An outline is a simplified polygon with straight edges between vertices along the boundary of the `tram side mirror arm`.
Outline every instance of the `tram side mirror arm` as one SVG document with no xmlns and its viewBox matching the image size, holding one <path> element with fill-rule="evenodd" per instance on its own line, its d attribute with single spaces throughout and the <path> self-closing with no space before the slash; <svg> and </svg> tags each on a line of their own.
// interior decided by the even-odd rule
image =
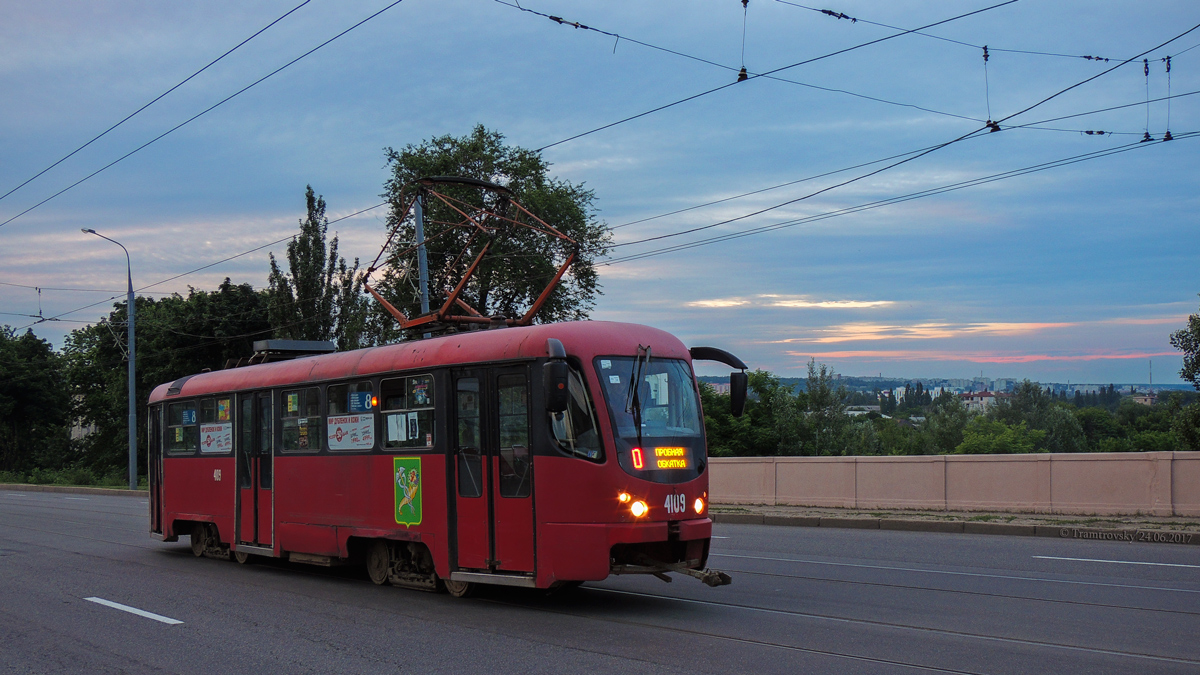
<svg viewBox="0 0 1200 675">
<path fill-rule="evenodd" d="M 748 374 L 744 371 L 739 372 L 734 372 L 730 374 L 730 384 L 731 412 L 734 417 L 739 417 L 743 414 L 747 398 L 748 386 Z"/>
<path fill-rule="evenodd" d="M 692 359 L 719 362 L 742 371 L 731 373 L 730 380 L 731 412 L 736 417 L 740 417 L 744 411 L 748 387 L 747 365 L 739 358 L 727 351 L 718 348 L 708 347 L 691 347 L 689 352 Z"/>
</svg>

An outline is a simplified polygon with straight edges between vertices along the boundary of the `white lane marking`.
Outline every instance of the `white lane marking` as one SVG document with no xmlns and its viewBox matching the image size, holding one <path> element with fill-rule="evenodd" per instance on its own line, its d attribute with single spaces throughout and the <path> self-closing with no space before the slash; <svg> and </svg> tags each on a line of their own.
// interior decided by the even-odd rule
<svg viewBox="0 0 1200 675">
<path fill-rule="evenodd" d="M 126 612 L 171 625 L 176 625 L 184 623 L 178 620 L 107 600 L 96 597 L 87 597 L 85 600 L 115 609 Z"/>
<path fill-rule="evenodd" d="M 730 537 L 724 536 L 718 536 L 714 535 L 710 538 L 715 539 L 727 539 Z"/>
<path fill-rule="evenodd" d="M 13 497 L 25 497 L 29 496 L 28 494 L 20 493 L 6 493 L 5 492 L 6 496 Z"/>
<path fill-rule="evenodd" d="M 885 570 L 986 578 L 1028 581 L 1034 582 L 1119 588 L 1143 590 L 1149 590 L 1192 593 L 1200 594 L 1200 590 L 1192 589 L 1119 584 L 1025 577 L 1021 576 L 989 574 L 897 567 L 860 564 L 764 557 L 746 556 L 727 554 L 711 553 L 710 556 L 744 559 L 787 562 L 805 564 Z"/>
<path fill-rule="evenodd" d="M 88 498 L 72 497 L 65 497 L 64 499 L 69 500 L 73 500 L 86 501 L 90 500 Z"/>
<path fill-rule="evenodd" d="M 145 504 L 147 505 L 150 503 L 147 501 L 142 501 L 141 504 Z M 136 308 L 136 302 L 135 304 L 135 310 Z M 136 315 L 136 310 L 135 313 Z"/>
<path fill-rule="evenodd" d="M 1106 560 L 1108 559 L 1090 559 L 1050 556 L 1031 556 L 1036 559 L 1071 561 L 1084 562 L 1105 563 L 1139 565 L 1160 566 L 1191 568 L 1200 568 L 1200 565 L 1169 563 L 1146 562 L 1140 561 Z"/>
</svg>

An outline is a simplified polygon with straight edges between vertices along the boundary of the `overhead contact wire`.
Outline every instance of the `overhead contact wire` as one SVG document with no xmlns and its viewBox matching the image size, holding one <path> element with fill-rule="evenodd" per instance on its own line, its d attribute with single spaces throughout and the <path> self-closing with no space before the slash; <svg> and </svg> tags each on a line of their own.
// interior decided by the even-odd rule
<svg viewBox="0 0 1200 675">
<path fill-rule="evenodd" d="M 115 160 L 28 208 L 0 223 L 0 228 L 8 224 L 77 186 L 154 143 L 252 88 L 305 58 L 402 2 L 404 0 L 395 0 L 386 6 L 267 74 L 202 111 L 182 122 Z"/>
</svg>

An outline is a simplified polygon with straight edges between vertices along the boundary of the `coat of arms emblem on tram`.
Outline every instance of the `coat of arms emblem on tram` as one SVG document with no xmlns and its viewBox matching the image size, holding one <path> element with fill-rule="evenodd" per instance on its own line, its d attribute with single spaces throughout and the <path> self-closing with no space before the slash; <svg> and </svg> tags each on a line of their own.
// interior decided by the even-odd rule
<svg viewBox="0 0 1200 675">
<path fill-rule="evenodd" d="M 395 521 L 399 524 L 411 526 L 420 524 L 422 519 L 421 466 L 421 457 L 395 457 L 394 462 L 394 469 Z"/>
</svg>

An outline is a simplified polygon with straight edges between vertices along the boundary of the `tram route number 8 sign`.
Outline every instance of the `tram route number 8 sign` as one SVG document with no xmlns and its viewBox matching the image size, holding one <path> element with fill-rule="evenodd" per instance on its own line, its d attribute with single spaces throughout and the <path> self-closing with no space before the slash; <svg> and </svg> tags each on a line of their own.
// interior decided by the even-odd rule
<svg viewBox="0 0 1200 675">
<path fill-rule="evenodd" d="M 422 480 L 421 457 L 395 457 L 393 474 L 394 482 L 395 508 L 394 514 L 396 523 L 408 526 L 419 525 L 422 520 Z"/>
</svg>

